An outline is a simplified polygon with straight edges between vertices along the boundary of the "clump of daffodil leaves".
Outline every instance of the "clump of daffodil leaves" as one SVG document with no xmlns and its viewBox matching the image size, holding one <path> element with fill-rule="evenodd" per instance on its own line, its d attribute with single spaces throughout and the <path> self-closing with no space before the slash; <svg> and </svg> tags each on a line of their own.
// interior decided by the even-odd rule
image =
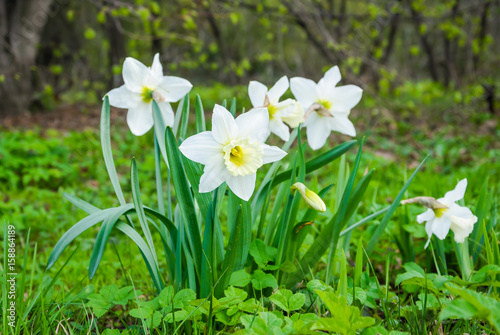
<svg viewBox="0 0 500 335">
<path fill-rule="evenodd" d="M 322 199 L 330 188 L 311 190 L 306 175 L 346 153 L 356 142 L 352 141 L 341 144 L 305 163 L 301 129 L 305 128 L 307 144 L 313 151 L 326 147 L 332 130 L 354 138 L 358 132 L 349 117 L 351 110 L 361 101 L 363 90 L 355 85 L 339 85 L 341 75 L 338 66 L 331 67 L 318 82 L 306 78 L 282 76 L 271 88 L 254 80 L 248 84 L 248 94 L 252 105 L 236 116 L 236 109 L 217 104 L 213 108 L 210 131 L 206 129 L 201 99 L 196 97 L 196 134 L 187 137 L 189 114 L 188 95 L 193 85 L 187 79 L 164 75 L 159 54 L 155 54 L 151 68 L 133 58 L 126 58 L 123 65 L 123 86 L 110 90 L 104 98 L 101 126 L 104 158 L 120 206 L 101 210 L 73 196 L 66 197 L 90 215 L 69 229 L 59 241 L 49 259 L 48 267 L 52 266 L 67 245 L 83 232 L 99 222 L 103 222 L 98 234 L 89 267 L 90 278 L 95 273 L 110 233 L 116 227 L 138 245 L 158 291 L 163 288 L 163 278 L 169 278 L 177 290 L 187 285 L 202 298 L 219 293 L 227 286 L 233 273 L 244 268 L 248 254 L 260 257 L 257 264 L 268 264 L 265 271 L 274 271 L 278 279 L 285 263 L 290 273 L 301 274 L 296 262 L 297 255 L 303 255 L 297 262 L 305 269 L 314 266 L 328 249 L 336 246 L 341 235 L 359 226 L 354 224 L 342 232 L 337 227 L 347 221 L 354 211 L 347 208 L 349 197 L 359 199 L 365 187 L 353 188 L 361 151 L 362 139 L 353 171 L 346 181 L 346 190 L 338 209 L 330 208 Z M 114 165 L 109 136 L 109 105 L 125 110 L 128 127 L 135 136 L 142 136 L 154 127 L 158 204 L 155 208 L 142 205 L 136 161 L 132 160 L 131 177 L 133 203 L 126 203 Z M 424 196 L 402 200 L 409 183 L 404 186 L 395 202 L 382 213 L 388 212 L 380 225 L 379 237 L 397 205 L 420 204 L 428 209 L 416 217 L 418 223 L 426 222 L 425 229 L 428 235 L 425 248 L 429 245 L 432 235 L 443 240 L 451 230 L 457 243 L 463 243 L 473 230 L 477 218 L 468 207 L 455 203 L 464 198 L 468 179 L 462 179 L 454 189 L 438 199 Z M 300 246 L 315 219 L 325 220 L 324 231 L 304 255 L 300 253 Z M 167 275 L 162 275 L 152 235 L 157 230 L 165 247 Z M 163 200 L 162 156 L 175 192 L 168 190 L 167 203 Z M 274 208 L 269 223 L 265 212 L 270 202 L 279 200 L 281 205 Z M 219 217 L 223 199 L 228 199 L 228 209 L 223 223 Z M 281 147 L 265 144 L 271 135 L 285 142 Z M 297 216 L 299 206 L 308 206 L 302 222 Z M 228 223 L 230 235 L 224 238 L 220 225 Z M 260 248 L 250 250 L 250 243 L 256 234 Z M 271 253 L 272 257 L 254 255 L 258 250 Z M 282 99 L 289 89 L 295 98 Z M 279 184 L 278 193 L 272 197 L 270 191 Z M 291 285 L 295 276 L 289 275 L 286 283 Z M 176 114 L 170 105 L 179 102 Z M 369 183 L 371 173 L 361 181 Z M 135 213 L 140 225 L 133 224 Z M 228 248 L 224 249 L 224 240 L 229 241 Z M 178 127 L 182 116 L 184 127 Z"/>
</svg>

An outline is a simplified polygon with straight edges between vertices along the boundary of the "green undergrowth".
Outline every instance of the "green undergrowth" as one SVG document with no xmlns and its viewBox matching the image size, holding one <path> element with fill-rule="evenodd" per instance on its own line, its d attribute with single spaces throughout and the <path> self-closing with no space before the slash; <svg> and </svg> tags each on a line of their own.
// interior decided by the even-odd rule
<svg viewBox="0 0 500 335">
<path fill-rule="evenodd" d="M 370 253 L 363 251 L 382 219 L 378 217 L 342 237 L 334 257 L 333 281 L 325 285 L 327 254 L 322 259 L 307 280 L 288 290 L 271 273 L 278 251 L 256 238 L 252 242 L 246 267 L 231 276 L 228 287 L 211 301 L 200 299 L 189 288 L 178 291 L 169 286 L 157 293 L 135 244 L 113 233 L 99 268 L 91 282 L 86 270 L 99 227 L 92 228 L 75 242 L 53 269 L 45 271 L 49 255 L 60 236 L 85 215 L 63 198 L 63 193 L 70 193 L 101 208 L 116 206 L 113 190 L 104 167 L 98 133 L 94 131 L 74 132 L 35 129 L 3 132 L 0 142 L 0 213 L 2 233 L 5 222 L 16 227 L 18 283 L 17 290 L 17 317 L 20 322 L 14 333 L 55 334 L 205 334 L 208 322 L 215 322 L 218 333 L 257 334 L 312 334 L 316 333 L 367 334 L 433 334 L 492 333 L 499 330 L 498 276 L 500 272 L 500 256 L 498 252 L 497 196 L 500 180 L 498 173 L 500 150 L 494 139 L 499 131 L 456 134 L 445 128 L 427 132 L 421 127 L 396 126 L 396 131 L 365 132 L 366 140 L 360 165 L 367 168 L 357 173 L 359 179 L 374 168 L 372 181 L 350 224 L 388 206 L 422 159 L 431 154 L 405 194 L 406 198 L 424 195 L 441 196 L 463 178 L 469 179 L 466 203 L 479 218 L 476 234 L 486 232 L 477 245 L 469 241 L 475 267 L 471 278 L 464 279 L 460 272 L 460 264 L 453 240 L 434 241 L 428 249 L 423 249 L 427 238 L 424 226 L 416 223 L 416 216 L 425 210 L 416 206 L 398 208 Z M 133 137 L 123 122 L 118 121 L 112 140 L 118 175 L 127 202 L 132 202 L 130 160 L 135 157 L 141 179 L 142 200 L 143 204 L 156 204 L 154 155 L 149 151 L 154 140 L 152 132 L 142 137 Z M 318 215 L 310 229 L 313 234 L 318 233 L 339 206 L 339 197 L 356 154 L 354 150 L 325 168 L 308 175 L 307 184 L 310 189 L 320 190 L 333 183 L 333 190 L 324 198 L 328 211 Z M 287 264 L 281 268 L 281 279 L 296 271 L 295 265 Z M 5 266 L 2 261 L 2 302 L 6 296 Z M 306 235 L 300 252 L 304 253 L 314 240 Z M 159 259 L 161 273 L 167 273 L 166 259 Z M 230 235 L 228 225 L 222 225 L 226 245 Z M 306 160 L 317 155 L 306 148 Z M 270 138 L 270 143 L 279 144 L 277 138 Z"/>
</svg>

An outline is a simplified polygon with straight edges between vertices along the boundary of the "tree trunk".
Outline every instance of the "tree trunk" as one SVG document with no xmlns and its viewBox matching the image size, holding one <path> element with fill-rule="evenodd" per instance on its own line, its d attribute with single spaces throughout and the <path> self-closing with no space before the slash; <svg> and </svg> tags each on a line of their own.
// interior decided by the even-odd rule
<svg viewBox="0 0 500 335">
<path fill-rule="evenodd" d="M 428 62 L 428 67 L 431 78 L 435 81 L 439 81 L 439 78 L 433 50 L 432 45 L 428 38 L 428 34 L 420 32 L 420 27 L 422 23 L 421 13 L 419 13 L 414 9 L 412 4 L 412 0 L 409 0 L 409 6 L 415 28 L 416 33 L 419 37 L 423 48 L 427 56 Z"/>
<path fill-rule="evenodd" d="M 458 80 L 456 75 L 455 66 L 455 56 L 451 50 L 452 48 L 452 41 L 444 32 L 444 42 L 445 66 L 445 72 L 444 85 L 448 87 L 453 78 L 455 81 L 456 86 Z M 456 19 L 458 11 L 459 5 L 459 0 L 456 1 L 452 9 L 450 21 L 454 24 L 456 24 Z"/>
<path fill-rule="evenodd" d="M 107 13 L 106 28 L 108 36 L 110 43 L 110 47 L 108 52 L 109 64 L 110 69 L 115 65 L 121 66 L 126 56 L 125 41 L 122 33 L 118 27 L 119 23 L 119 19 Z M 115 75 L 114 74 L 109 77 L 109 87 L 119 87 L 122 83 L 122 73 Z"/>
<path fill-rule="evenodd" d="M 14 115 L 26 112 L 32 99 L 32 80 L 31 69 L 34 64 L 37 53 L 37 47 L 44 27 L 49 16 L 53 16 L 60 10 L 61 4 L 68 0 L 59 0 L 55 2 L 51 0 L 20 0 L 14 1 L 0 0 L 0 36 L 1 40 L 0 55 L 0 116 Z"/>
<path fill-rule="evenodd" d="M 479 41 L 479 48 L 480 52 L 474 55 L 473 58 L 473 63 L 476 69 L 477 67 L 478 69 L 481 58 L 481 55 L 484 51 L 485 42 L 487 34 L 488 26 L 488 12 L 492 1 L 488 1 L 484 3 L 481 15 L 480 21 L 480 25 L 478 37 L 477 37 Z"/>
</svg>

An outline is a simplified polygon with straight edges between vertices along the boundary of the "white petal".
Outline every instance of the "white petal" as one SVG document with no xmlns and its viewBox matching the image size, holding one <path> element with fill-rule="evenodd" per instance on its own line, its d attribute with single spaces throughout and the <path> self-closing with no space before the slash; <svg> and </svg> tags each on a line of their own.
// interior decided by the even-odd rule
<svg viewBox="0 0 500 335">
<path fill-rule="evenodd" d="M 289 86 L 289 81 L 287 77 L 288 76 L 283 76 L 283 77 L 279 79 L 273 87 L 269 90 L 268 95 L 270 102 L 273 104 L 277 103 L 282 95 L 288 90 Z"/>
<path fill-rule="evenodd" d="M 424 248 L 427 248 L 430 242 L 432 237 L 433 223 L 433 218 L 432 220 L 428 221 L 425 226 L 425 229 L 428 236 L 428 240 L 427 241 Z"/>
<path fill-rule="evenodd" d="M 333 67 L 325 73 L 324 77 L 318 82 L 317 87 L 318 93 L 321 99 L 322 98 L 328 98 L 337 84 L 340 80 L 341 79 L 340 72 L 337 66 L 336 66 L 334 67 Z"/>
<path fill-rule="evenodd" d="M 273 105 L 276 109 L 276 113 L 278 113 L 280 117 L 284 116 L 288 116 L 291 115 L 294 111 L 296 103 L 293 99 L 287 99 L 285 100 L 277 103 Z"/>
<path fill-rule="evenodd" d="M 462 199 L 464 196 L 467 186 L 467 180 L 466 178 L 460 181 L 459 181 L 454 190 L 447 192 L 444 197 L 448 202 L 454 202 Z"/>
<path fill-rule="evenodd" d="M 309 79 L 299 77 L 295 77 L 290 80 L 290 87 L 292 92 L 295 97 L 302 105 L 305 110 L 306 110 L 315 102 L 319 100 L 318 93 L 316 87 L 316 83 Z"/>
<path fill-rule="evenodd" d="M 174 113 L 170 104 L 171 103 L 166 102 L 162 102 L 158 104 L 158 105 L 165 123 L 165 125 L 172 127 L 174 123 Z"/>
<path fill-rule="evenodd" d="M 451 203 L 449 206 L 449 209 L 446 211 L 448 215 L 452 216 L 456 216 L 466 218 L 472 216 L 474 216 L 473 215 L 472 211 L 468 208 L 463 206 L 461 206 L 455 203 Z"/>
<path fill-rule="evenodd" d="M 275 146 L 271 146 L 264 144 L 263 147 L 263 154 L 262 161 L 263 159 L 263 164 L 265 164 L 281 160 L 281 159 L 287 155 L 287 153 L 281 149 Z"/>
<path fill-rule="evenodd" d="M 473 215 L 466 218 L 462 217 L 450 216 L 451 222 L 451 229 L 454 233 L 454 238 L 457 243 L 463 243 L 466 237 L 468 237 L 472 232 L 474 228 L 474 224 L 477 222 L 478 218 Z"/>
<path fill-rule="evenodd" d="M 421 224 L 422 223 L 424 222 L 433 220 L 435 217 L 434 211 L 431 209 L 427 209 L 427 211 L 417 216 L 417 222 Z"/>
<path fill-rule="evenodd" d="M 183 155 L 184 155 L 191 160 L 205 165 L 218 156 L 220 161 L 223 161 L 223 153 L 221 144 L 216 141 L 215 140 L 211 131 L 206 131 L 187 138 L 185 141 L 183 141 L 179 148 Z"/>
<path fill-rule="evenodd" d="M 106 94 L 108 96 L 110 105 L 118 108 L 122 108 L 127 109 L 135 107 L 141 101 L 141 97 L 139 94 L 132 92 L 124 85 L 121 86 L 110 91 Z"/>
<path fill-rule="evenodd" d="M 357 105 L 360 100 L 362 96 L 362 90 L 360 87 L 353 85 L 346 85 L 333 88 L 329 97 L 328 98 L 332 104 L 331 111 L 336 112 L 346 112 L 350 111 L 353 107 Z"/>
<path fill-rule="evenodd" d="M 122 72 L 124 81 L 127 88 L 132 92 L 141 93 L 145 83 L 151 75 L 150 71 L 144 64 L 133 58 L 127 57 L 124 62 Z"/>
<path fill-rule="evenodd" d="M 304 124 L 307 128 L 307 140 L 310 147 L 314 150 L 320 149 L 325 143 L 330 134 L 330 130 L 328 124 L 324 118 L 326 117 L 320 116 L 316 113 L 312 113 L 306 121 L 308 125 Z"/>
<path fill-rule="evenodd" d="M 127 123 L 132 133 L 137 136 L 141 136 L 151 129 L 154 123 L 152 113 L 152 105 L 149 103 L 140 102 L 137 106 L 128 110 L 127 117 Z"/>
<path fill-rule="evenodd" d="M 351 121 L 350 121 L 345 113 L 331 113 L 335 116 L 331 117 L 326 117 L 328 123 L 331 130 L 340 132 L 340 133 L 354 137 L 356 136 L 356 131 Z"/>
<path fill-rule="evenodd" d="M 326 83 L 331 87 L 332 87 L 336 86 L 341 79 L 341 75 L 338 66 L 331 67 L 325 74 L 323 78 L 324 78 Z"/>
<path fill-rule="evenodd" d="M 269 122 L 269 127 L 270 131 L 278 136 L 284 141 L 288 141 L 288 140 L 290 136 L 289 129 L 281 120 L 279 116 L 278 116 L 274 118 Z"/>
<path fill-rule="evenodd" d="M 437 237 L 442 240 L 446 237 L 450 229 L 451 224 L 451 220 L 448 216 L 444 215 L 440 217 L 436 217 L 432 222 L 432 233 Z"/>
<path fill-rule="evenodd" d="M 162 65 L 160 61 L 159 53 L 156 53 L 154 57 L 151 69 L 154 75 L 160 78 L 164 77 L 163 76 L 163 70 Z"/>
<path fill-rule="evenodd" d="M 266 86 L 261 83 L 257 81 L 250 81 L 248 88 L 248 91 L 249 97 L 254 108 L 255 107 L 260 107 L 264 106 L 265 97 L 268 91 Z"/>
<path fill-rule="evenodd" d="M 251 137 L 256 139 L 261 142 L 265 142 L 268 137 L 270 133 L 269 126 L 269 114 L 267 108 L 255 108 L 251 110 L 238 116 L 235 121 L 238 127 L 238 137 Z"/>
<path fill-rule="evenodd" d="M 216 104 L 214 107 L 212 121 L 212 128 L 213 136 L 218 143 L 225 145 L 238 135 L 238 127 L 231 113 L 227 109 L 220 105 Z"/>
<path fill-rule="evenodd" d="M 203 175 L 201 176 L 200 181 L 199 192 L 204 193 L 212 191 L 228 179 L 230 175 L 224 163 L 224 160 L 219 158 L 214 158 L 205 166 Z"/>
<path fill-rule="evenodd" d="M 243 176 L 230 176 L 226 181 L 228 186 L 233 192 L 236 195 L 243 200 L 248 201 L 252 195 L 255 188 L 256 174 L 254 174 Z"/>
<path fill-rule="evenodd" d="M 159 85 L 156 89 L 164 98 L 168 102 L 176 102 L 183 98 L 192 88 L 192 84 L 187 80 L 183 78 L 172 76 L 164 76 L 161 81 Z"/>
</svg>

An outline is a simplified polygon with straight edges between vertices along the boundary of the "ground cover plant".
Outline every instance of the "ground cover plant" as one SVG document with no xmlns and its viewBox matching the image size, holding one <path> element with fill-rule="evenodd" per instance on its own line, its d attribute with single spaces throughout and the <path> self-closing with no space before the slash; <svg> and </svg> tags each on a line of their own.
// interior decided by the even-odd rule
<svg viewBox="0 0 500 335">
<path fill-rule="evenodd" d="M 360 88 L 353 85 L 339 86 L 340 72 L 337 67 L 330 68 L 318 83 L 304 78 L 282 78 L 270 89 L 254 80 L 247 88 L 252 107 L 232 99 L 205 111 L 201 96 L 190 97 L 191 84 L 186 79 L 164 76 L 158 55 L 150 68 L 129 57 L 122 68 L 125 85 L 109 92 L 103 99 L 99 140 L 89 135 L 69 135 L 73 142 L 92 139 L 82 153 L 71 153 L 79 161 L 72 164 L 57 163 L 53 158 L 68 155 L 68 148 L 57 144 L 58 133 L 22 152 L 37 161 L 7 159 L 1 164 L 13 164 L 17 169 L 3 169 L 1 177 L 11 189 L 21 189 L 20 185 L 59 189 L 69 203 L 63 207 L 54 199 L 54 208 L 43 209 L 55 220 L 70 211 L 76 218 L 70 228 L 63 220 L 58 228 L 57 240 L 44 245 L 43 253 L 30 249 L 31 228 L 23 239 L 25 254 L 18 261 L 23 269 L 15 291 L 17 323 L 9 325 L 9 289 L 8 272 L 10 221 L 4 220 L 3 307 L 3 333 L 190 334 L 303 334 L 326 333 L 352 334 L 443 333 L 491 333 L 500 330 L 498 291 L 500 255 L 496 232 L 496 174 L 488 178 L 497 165 L 487 158 L 478 168 L 443 172 L 439 159 L 459 157 L 452 147 L 430 158 L 426 152 L 415 166 L 408 169 L 386 166 L 369 152 L 382 140 L 362 136 L 330 146 L 329 136 L 333 130 L 354 137 L 357 131 L 348 117 L 363 95 Z M 110 119 L 110 105 L 128 109 L 127 125 L 134 135 L 147 135 L 122 146 Z M 19 156 L 15 133 L 2 147 L 2 157 Z M 90 174 L 94 191 L 81 194 L 76 184 Z M 17 193 L 18 213 L 23 204 L 30 191 L 29 187 Z M 102 150 L 104 163 L 85 162 L 89 151 L 98 158 Z M 376 164 L 385 169 L 386 175 L 376 175 Z M 429 160 L 435 165 L 419 177 Z M 281 99 L 290 86 L 293 97 Z M 15 202 L 1 210 L 6 213 L 16 207 Z M 271 133 L 275 134 L 272 145 L 265 144 Z M 63 180 L 68 190 L 53 183 Z M 179 101 L 175 114 L 170 104 Z M 400 178 L 391 181 L 390 172 Z M 35 204 L 33 217 L 40 212 Z"/>
</svg>

